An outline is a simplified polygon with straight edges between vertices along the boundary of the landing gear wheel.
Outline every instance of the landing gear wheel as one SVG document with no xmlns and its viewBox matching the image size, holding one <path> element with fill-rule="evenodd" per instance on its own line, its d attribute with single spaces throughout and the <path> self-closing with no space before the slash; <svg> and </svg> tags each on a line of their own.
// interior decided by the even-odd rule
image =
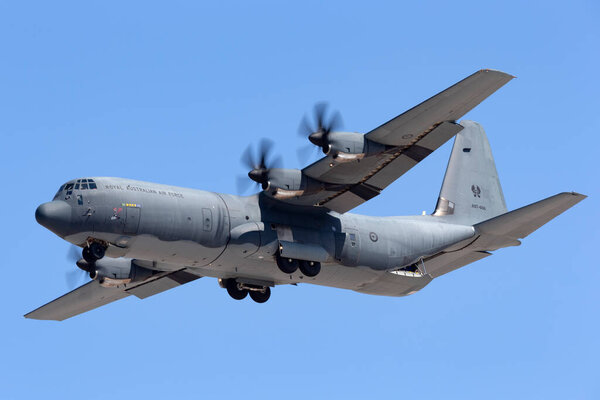
<svg viewBox="0 0 600 400">
<path fill-rule="evenodd" d="M 293 259 L 281 257 L 281 255 L 277 253 L 276 257 L 276 261 L 278 266 L 281 271 L 287 274 L 291 274 L 295 272 L 298 268 L 299 264 L 298 260 Z"/>
<path fill-rule="evenodd" d="M 300 272 L 301 270 L 302 274 L 308 277 L 313 277 L 317 275 L 318 275 L 321 270 L 321 264 L 318 262 L 301 260 L 299 264 Z"/>
<path fill-rule="evenodd" d="M 270 297 L 271 292 L 269 287 L 264 287 L 264 292 L 258 291 L 250 291 L 249 293 L 251 298 L 257 303 L 263 303 L 267 301 Z"/>
<path fill-rule="evenodd" d="M 234 299 L 236 300 L 240 300 L 244 299 L 247 295 L 248 294 L 248 290 L 244 289 L 240 289 L 237 282 L 233 279 L 228 279 L 226 282 L 225 286 L 229 295 Z"/>
</svg>

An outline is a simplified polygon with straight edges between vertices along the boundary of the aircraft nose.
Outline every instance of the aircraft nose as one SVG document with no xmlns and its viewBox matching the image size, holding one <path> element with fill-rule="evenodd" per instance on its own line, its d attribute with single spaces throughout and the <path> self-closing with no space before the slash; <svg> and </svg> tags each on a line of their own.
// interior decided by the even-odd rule
<svg viewBox="0 0 600 400">
<path fill-rule="evenodd" d="M 66 233 L 69 229 L 71 224 L 71 206 L 65 202 L 60 200 L 58 201 L 53 201 L 41 204 L 36 210 L 35 216 L 38 223 L 55 233 L 59 235 Z"/>
</svg>

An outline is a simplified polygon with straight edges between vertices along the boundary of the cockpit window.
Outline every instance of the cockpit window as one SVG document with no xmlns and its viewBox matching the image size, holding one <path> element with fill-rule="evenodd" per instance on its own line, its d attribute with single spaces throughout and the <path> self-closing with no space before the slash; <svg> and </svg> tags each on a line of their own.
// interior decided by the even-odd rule
<svg viewBox="0 0 600 400">
<path fill-rule="evenodd" d="M 86 178 L 80 179 L 66 183 L 60 186 L 60 187 L 54 198 L 55 199 L 59 197 L 63 191 L 65 191 L 64 195 L 67 199 L 73 194 L 73 190 L 86 190 L 91 189 L 89 190 L 97 189 L 97 185 L 93 179 Z"/>
</svg>

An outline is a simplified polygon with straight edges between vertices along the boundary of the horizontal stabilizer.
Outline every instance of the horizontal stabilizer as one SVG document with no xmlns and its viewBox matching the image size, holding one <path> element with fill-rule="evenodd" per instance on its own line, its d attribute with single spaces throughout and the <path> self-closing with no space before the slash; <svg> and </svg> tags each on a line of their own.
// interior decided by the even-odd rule
<svg viewBox="0 0 600 400">
<path fill-rule="evenodd" d="M 581 194 L 571 192 L 569 193 L 561 193 L 513 211 L 508 212 L 475 225 L 476 232 L 478 236 L 476 240 L 470 239 L 451 248 L 458 249 L 439 253 L 431 257 L 424 259 L 425 272 L 435 278 L 490 255 L 489 251 L 493 251 L 505 247 L 520 245 L 519 239 L 524 238 L 551 220 L 587 197 Z"/>
<path fill-rule="evenodd" d="M 524 238 L 551 220 L 587 197 L 581 194 L 572 192 L 564 192 L 518 209 L 495 217 L 475 225 L 475 230 L 482 236 L 474 244 L 479 248 L 484 248 L 484 250 L 495 250 L 499 248 L 517 244 L 517 239 Z"/>
</svg>

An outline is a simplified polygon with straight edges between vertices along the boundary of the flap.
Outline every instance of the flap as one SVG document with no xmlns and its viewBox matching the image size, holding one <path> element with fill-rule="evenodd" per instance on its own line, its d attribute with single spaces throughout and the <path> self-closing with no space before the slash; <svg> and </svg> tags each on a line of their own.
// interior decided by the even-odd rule
<svg viewBox="0 0 600 400">
<path fill-rule="evenodd" d="M 127 293 L 132 294 L 141 299 L 143 299 L 162 292 L 176 287 L 197 279 L 201 277 L 182 270 L 181 271 L 177 271 L 162 277 L 158 279 L 143 283 L 131 289 L 127 289 Z"/>
</svg>

